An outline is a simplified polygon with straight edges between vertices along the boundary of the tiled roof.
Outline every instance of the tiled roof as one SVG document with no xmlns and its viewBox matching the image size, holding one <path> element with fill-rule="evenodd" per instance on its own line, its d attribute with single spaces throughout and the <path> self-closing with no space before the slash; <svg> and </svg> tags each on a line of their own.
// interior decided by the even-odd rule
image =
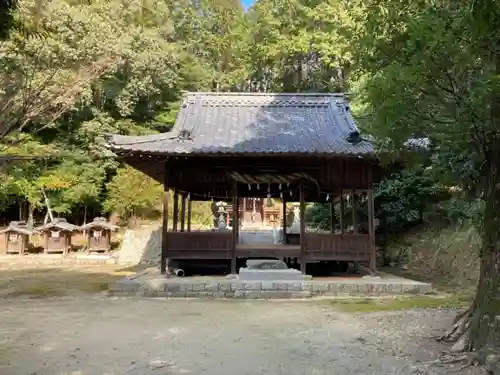
<svg viewBox="0 0 500 375">
<path fill-rule="evenodd" d="M 71 232 L 80 230 L 79 229 L 79 227 L 75 225 L 68 223 L 65 219 L 61 218 L 57 218 L 53 220 L 55 221 L 42 225 L 34 229 L 38 232 L 41 232 L 53 229 Z"/>
<path fill-rule="evenodd" d="M 0 234 L 2 234 L 8 232 L 14 232 L 22 234 L 29 235 L 33 234 L 34 232 L 32 229 L 28 228 L 26 222 L 20 221 L 12 221 L 6 229 L 0 230 Z"/>
<path fill-rule="evenodd" d="M 85 225 L 80 226 L 80 230 L 82 230 L 82 231 L 94 228 L 100 228 L 107 229 L 113 231 L 120 229 L 119 228 L 119 227 L 108 222 L 105 218 L 101 217 L 96 217 L 92 222 L 88 223 Z"/>
<path fill-rule="evenodd" d="M 199 154 L 212 153 L 235 154 L 303 153 L 353 155 L 365 155 L 374 153 L 372 144 L 366 140 L 356 144 L 347 141 L 348 136 L 357 129 L 345 96 L 341 94 L 283 94 L 261 93 L 191 93 L 186 95 L 172 132 L 145 136 L 130 136 L 112 135 L 108 140 L 108 147 L 115 151 L 166 154 Z"/>
</svg>

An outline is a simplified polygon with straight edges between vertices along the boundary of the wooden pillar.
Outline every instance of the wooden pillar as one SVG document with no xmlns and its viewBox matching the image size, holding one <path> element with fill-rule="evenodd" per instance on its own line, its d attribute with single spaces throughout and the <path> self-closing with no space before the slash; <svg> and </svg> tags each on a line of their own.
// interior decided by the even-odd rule
<svg viewBox="0 0 500 375">
<path fill-rule="evenodd" d="M 239 213 L 240 207 L 240 198 L 237 198 L 236 203 L 237 207 L 236 208 L 236 215 L 234 220 L 233 218 L 233 224 L 236 228 L 236 243 L 240 242 L 239 241 L 240 227 L 240 217 Z"/>
<path fill-rule="evenodd" d="M 368 215 L 369 233 L 371 253 L 369 267 L 372 272 L 376 272 L 376 256 L 375 235 L 374 210 L 374 206 L 373 193 L 371 188 L 368 192 Z"/>
<path fill-rule="evenodd" d="M 177 232 L 179 211 L 179 196 L 177 191 L 175 191 L 174 194 L 174 198 L 173 217 L 173 231 L 176 232 Z"/>
<path fill-rule="evenodd" d="M 242 225 L 245 225 L 245 215 L 247 208 L 247 198 L 242 198 L 243 207 L 242 218 Z"/>
<path fill-rule="evenodd" d="M 162 235 L 161 260 L 161 265 L 160 269 L 162 274 L 166 274 L 167 268 L 168 246 L 168 214 L 169 196 L 170 194 L 168 186 L 168 169 L 166 166 L 165 171 L 164 185 L 163 200 L 163 212 Z"/>
<path fill-rule="evenodd" d="M 192 207 L 192 201 L 189 196 L 189 198 L 187 198 L 187 205 L 188 203 L 187 210 L 187 231 L 190 232 L 191 232 L 191 225 Z"/>
<path fill-rule="evenodd" d="M 68 254 L 70 250 L 71 243 L 71 239 L 72 233 L 68 231 L 65 237 L 65 247 L 63 253 L 64 256 Z"/>
<path fill-rule="evenodd" d="M 340 193 L 340 219 L 339 217 L 340 231 L 342 235 L 344 232 L 344 221 L 343 223 L 344 215 L 344 198 L 343 191 L 341 188 Z"/>
<path fill-rule="evenodd" d="M 283 229 L 283 244 L 287 244 L 287 234 L 286 230 L 287 226 L 287 216 L 286 203 L 286 199 L 283 195 L 282 201 L 282 205 Z"/>
<path fill-rule="evenodd" d="M 357 195 L 355 190 L 353 190 L 352 193 L 351 205 L 352 209 L 352 217 L 353 233 L 358 233 L 357 211 Z"/>
<path fill-rule="evenodd" d="M 180 226 L 180 231 L 183 232 L 185 231 L 186 211 L 186 194 L 184 193 L 182 193 L 181 200 L 181 207 Z"/>
<path fill-rule="evenodd" d="M 334 203 L 331 199 L 330 204 L 330 213 L 331 229 L 331 233 L 335 233 L 335 208 Z"/>
<path fill-rule="evenodd" d="M 91 241 L 93 232 L 93 228 L 90 228 L 87 232 L 87 247 L 86 252 L 89 253 L 91 252 Z"/>
<path fill-rule="evenodd" d="M 304 185 L 305 184 L 301 183 L 299 188 L 300 206 L 300 269 L 303 274 L 307 273 L 306 272 L 305 245 L 305 204 L 304 189 Z"/>
<path fill-rule="evenodd" d="M 43 235 L 44 239 L 44 253 L 47 254 L 49 253 L 49 238 L 50 232 L 47 230 L 46 230 Z"/>
<path fill-rule="evenodd" d="M 29 239 L 27 235 L 22 235 L 21 240 L 21 246 L 22 244 L 20 251 L 20 255 L 24 255 L 24 252 L 28 249 L 28 245 Z M 6 243 L 6 248 L 8 245 L 6 241 Z"/>
<path fill-rule="evenodd" d="M 233 190 L 232 205 L 233 224 L 232 227 L 232 243 L 231 266 L 231 273 L 236 275 L 237 271 L 236 269 L 237 263 L 237 256 L 236 249 L 237 245 L 237 241 L 238 232 L 237 234 L 238 218 L 238 201 L 237 184 L 236 182 Z"/>
</svg>

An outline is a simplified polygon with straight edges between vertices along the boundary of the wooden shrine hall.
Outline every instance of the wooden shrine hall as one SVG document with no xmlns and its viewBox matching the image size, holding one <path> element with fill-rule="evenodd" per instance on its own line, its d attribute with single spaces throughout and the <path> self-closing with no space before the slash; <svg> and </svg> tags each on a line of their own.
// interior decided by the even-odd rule
<svg viewBox="0 0 500 375">
<path fill-rule="evenodd" d="M 187 93 L 184 98 L 174 128 L 169 133 L 141 136 L 110 135 L 106 146 L 128 164 L 164 184 L 164 207 L 161 270 L 164 274 L 169 260 L 210 259 L 227 260 L 231 262 L 231 272 L 236 273 L 237 260 L 244 258 L 298 258 L 301 270 L 305 272 L 306 263 L 322 261 L 351 261 L 365 263 L 375 270 L 375 237 L 372 186 L 378 165 L 372 144 L 360 136 L 344 94 L 321 94 L 305 93 L 283 94 L 261 93 Z M 254 245 L 240 243 L 238 217 L 240 197 L 280 198 L 285 202 L 298 202 L 300 210 L 300 231 L 293 242 L 284 232 L 284 244 Z M 368 233 L 361 233 L 354 223 L 351 231 L 341 229 L 318 233 L 306 232 L 304 217 L 306 202 L 325 202 L 337 199 L 346 193 L 368 202 Z M 191 231 L 190 218 L 190 204 L 191 200 L 224 200 L 232 203 L 233 224 L 230 230 L 219 229 Z M 169 190 L 174 190 L 174 221 L 170 227 L 168 214 Z"/>
</svg>

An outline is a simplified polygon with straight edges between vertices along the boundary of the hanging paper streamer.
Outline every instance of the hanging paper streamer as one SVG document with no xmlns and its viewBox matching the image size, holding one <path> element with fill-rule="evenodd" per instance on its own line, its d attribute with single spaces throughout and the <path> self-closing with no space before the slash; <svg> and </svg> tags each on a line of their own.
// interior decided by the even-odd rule
<svg viewBox="0 0 500 375">
<path fill-rule="evenodd" d="M 268 187 L 267 190 L 269 194 L 271 190 L 270 188 L 270 184 L 268 184 Z"/>
<path fill-rule="evenodd" d="M 280 197 L 282 200 L 283 196 L 283 192 L 280 192 Z"/>
<path fill-rule="evenodd" d="M 327 194 L 326 199 L 326 201 L 329 201 L 329 194 Z"/>
<path fill-rule="evenodd" d="M 252 185 L 248 184 L 248 190 L 251 191 L 251 186 Z"/>
<path fill-rule="evenodd" d="M 280 182 L 279 186 L 279 190 L 282 190 L 282 185 Z"/>
<path fill-rule="evenodd" d="M 188 193 L 187 198 L 188 202 L 190 199 L 190 193 Z"/>
<path fill-rule="evenodd" d="M 260 188 L 260 184 L 257 184 L 257 190 L 261 189 Z"/>
</svg>

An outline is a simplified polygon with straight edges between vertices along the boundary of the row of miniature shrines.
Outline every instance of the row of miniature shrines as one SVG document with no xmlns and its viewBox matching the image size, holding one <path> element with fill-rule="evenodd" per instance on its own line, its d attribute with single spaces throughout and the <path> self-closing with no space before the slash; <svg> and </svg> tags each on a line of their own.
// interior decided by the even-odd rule
<svg viewBox="0 0 500 375">
<path fill-rule="evenodd" d="M 41 235 L 43 238 L 43 251 L 45 254 L 54 253 L 61 253 L 65 255 L 72 250 L 72 236 L 77 233 L 85 232 L 87 235 L 87 242 L 85 250 L 89 252 L 108 252 L 111 247 L 111 232 L 118 230 L 119 227 L 110 223 L 105 218 L 97 217 L 92 222 L 82 226 L 79 226 L 69 223 L 64 219 L 58 218 L 48 223 L 38 227 L 30 228 L 26 222 L 16 221 L 10 223 L 8 227 L 0 231 L 5 236 L 4 249 L 0 248 L 0 253 L 9 254 L 17 254 L 22 255 L 30 249 L 30 238 L 34 235 Z"/>
</svg>

